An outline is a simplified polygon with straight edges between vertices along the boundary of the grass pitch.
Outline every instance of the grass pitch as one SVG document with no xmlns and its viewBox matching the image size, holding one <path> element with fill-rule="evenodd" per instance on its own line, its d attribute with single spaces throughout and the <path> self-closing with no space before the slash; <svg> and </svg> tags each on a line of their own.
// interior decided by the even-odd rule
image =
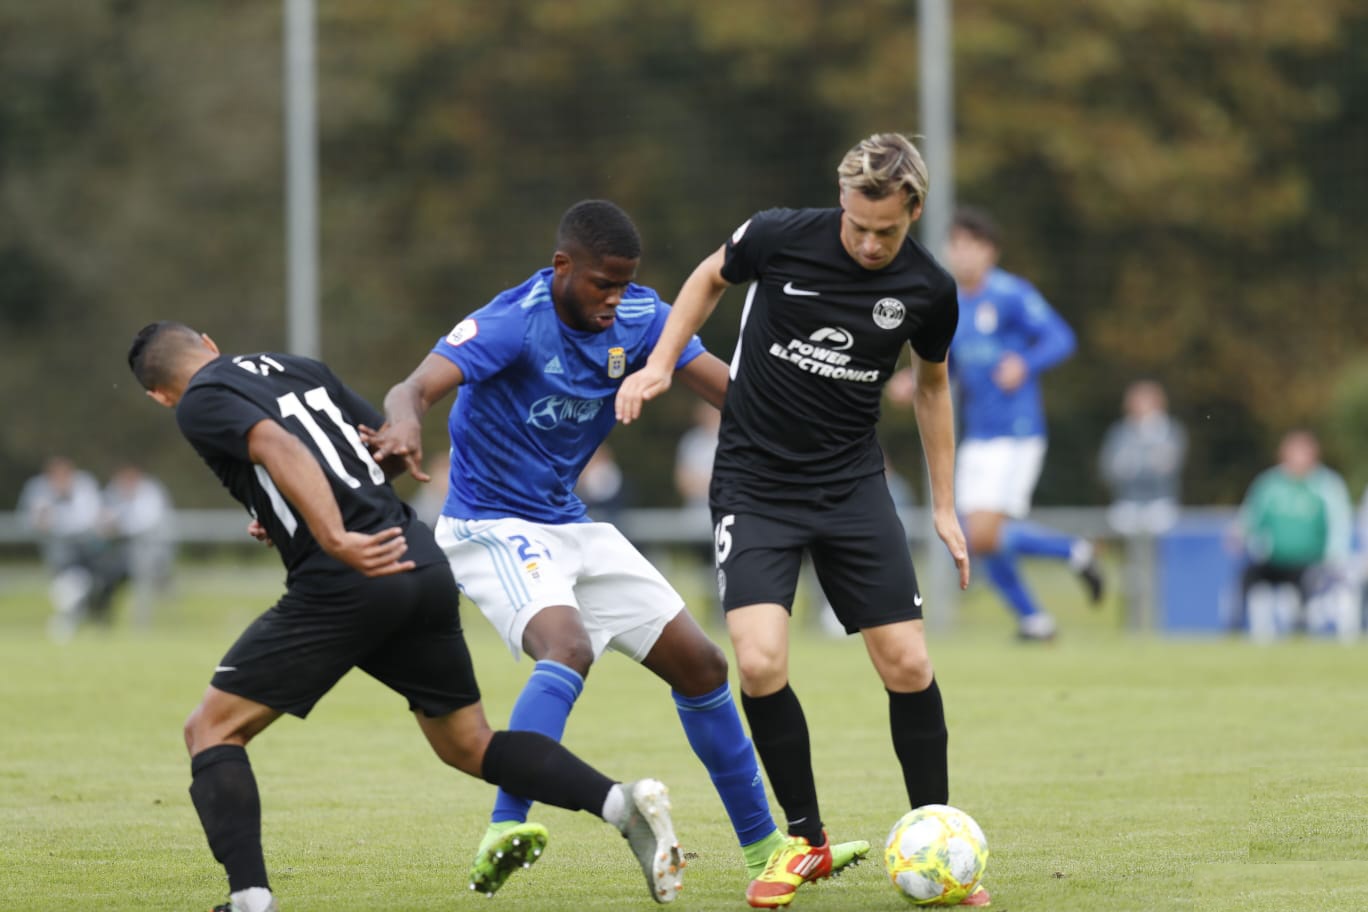
<svg viewBox="0 0 1368 912">
<path fill-rule="evenodd" d="M 1058 610 L 1063 634 L 1052 647 L 1016 644 L 1006 615 L 984 590 L 972 590 L 952 625 L 932 628 L 931 640 L 949 718 L 952 802 L 974 814 L 990 838 L 989 884 L 997 912 L 1190 909 L 1282 912 L 1305 908 L 1368 909 L 1368 649 L 1300 639 L 1262 648 L 1235 639 L 1170 640 L 1121 632 L 1115 604 L 1088 614 L 1070 580 L 1047 569 L 1032 577 Z M 64 647 L 46 641 L 43 578 L 33 567 L 4 567 L 0 601 L 0 910 L 206 910 L 227 895 L 222 873 L 208 851 L 186 791 L 190 777 L 179 730 L 219 656 L 248 620 L 279 593 L 280 571 L 267 562 L 185 570 L 154 631 L 86 631 Z M 264 841 L 274 886 L 286 911 L 487 909 L 544 910 L 652 908 L 639 872 L 617 833 L 589 815 L 536 807 L 553 834 L 546 856 L 491 900 L 466 893 L 464 876 L 494 794 L 489 786 L 446 769 L 431 754 L 399 697 L 355 672 L 319 705 L 307 723 L 285 718 L 250 747 L 264 806 Z M 680 910 L 740 909 L 746 880 L 732 833 L 706 774 L 688 750 L 665 685 L 619 656 L 609 655 L 593 672 L 567 731 L 566 744 L 615 777 L 659 776 L 671 786 L 678 832 L 690 859 Z M 906 807 L 887 731 L 886 701 L 857 639 L 827 640 L 802 624 L 793 646 L 793 683 L 807 711 L 824 817 L 834 839 L 864 838 L 878 844 Z M 462 607 L 492 724 L 502 725 L 531 663 L 513 663 L 474 608 Z M 875 860 L 838 879 L 801 890 L 793 908 L 812 911 L 906 909 Z"/>
</svg>

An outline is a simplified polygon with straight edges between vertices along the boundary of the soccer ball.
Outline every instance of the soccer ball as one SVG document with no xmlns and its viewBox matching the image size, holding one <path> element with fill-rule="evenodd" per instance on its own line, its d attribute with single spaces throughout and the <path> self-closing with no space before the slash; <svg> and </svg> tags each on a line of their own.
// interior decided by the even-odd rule
<svg viewBox="0 0 1368 912">
<path fill-rule="evenodd" d="M 920 807 L 907 813 L 895 823 L 887 838 L 884 857 L 886 869 L 894 885 L 905 898 L 915 905 L 956 905 L 973 891 L 983 875 L 989 853 L 986 839 L 980 827 L 968 814 L 954 807 L 934 804 Z"/>
</svg>

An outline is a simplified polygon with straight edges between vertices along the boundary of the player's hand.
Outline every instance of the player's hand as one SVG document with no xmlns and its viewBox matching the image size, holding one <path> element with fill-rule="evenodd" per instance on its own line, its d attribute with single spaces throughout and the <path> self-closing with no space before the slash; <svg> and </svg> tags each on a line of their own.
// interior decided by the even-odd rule
<svg viewBox="0 0 1368 912">
<path fill-rule="evenodd" d="M 958 571 L 961 590 L 967 589 L 970 579 L 970 561 L 965 537 L 956 514 L 953 510 L 935 510 L 933 514 L 934 523 L 937 534 L 946 546 L 954 561 Z"/>
<path fill-rule="evenodd" d="M 1011 392 L 1019 388 L 1027 379 L 1029 372 L 1029 368 L 1025 360 L 1018 354 L 1014 352 L 1009 352 L 1004 355 L 994 370 L 993 379 L 997 386 L 1004 391 Z"/>
<path fill-rule="evenodd" d="M 415 567 L 415 561 L 400 561 L 407 550 L 407 542 L 400 527 L 392 527 L 373 534 L 367 534 L 348 531 L 323 548 L 328 554 L 369 577 L 377 577 L 410 571 Z"/>
<path fill-rule="evenodd" d="M 915 373 L 912 368 L 904 368 L 893 373 L 885 385 L 885 392 L 892 403 L 902 406 L 907 406 L 913 403 L 917 388 Z"/>
<path fill-rule="evenodd" d="M 256 540 L 263 543 L 268 547 L 273 547 L 273 544 L 265 527 L 258 520 L 254 518 L 249 523 L 247 527 L 247 533 Z"/>
<path fill-rule="evenodd" d="M 400 422 L 396 424 L 385 422 L 378 431 L 363 424 L 358 426 L 359 438 L 369 449 L 372 457 L 386 472 L 387 477 L 391 475 L 390 466 L 384 465 L 385 461 L 399 458 L 410 475 L 418 481 L 425 483 L 431 481 L 431 476 L 424 471 L 421 432 L 421 425 L 417 422 Z"/>
<path fill-rule="evenodd" d="M 673 378 L 673 372 L 653 367 L 649 363 L 638 371 L 626 377 L 616 395 L 615 406 L 617 420 L 624 424 L 629 424 L 640 416 L 644 402 L 652 400 L 669 389 Z"/>
</svg>

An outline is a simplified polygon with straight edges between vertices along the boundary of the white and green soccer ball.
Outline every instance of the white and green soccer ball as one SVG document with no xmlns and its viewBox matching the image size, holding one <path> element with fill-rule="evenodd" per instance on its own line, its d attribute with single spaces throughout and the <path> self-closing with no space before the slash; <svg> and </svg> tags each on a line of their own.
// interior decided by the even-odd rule
<svg viewBox="0 0 1368 912">
<path fill-rule="evenodd" d="M 910 902 L 917 905 L 955 905 L 970 894 L 983 876 L 989 853 L 986 839 L 980 827 L 968 814 L 954 807 L 933 804 L 920 807 L 907 813 L 895 823 L 887 838 L 884 856 L 886 869 L 895 887 Z"/>
</svg>

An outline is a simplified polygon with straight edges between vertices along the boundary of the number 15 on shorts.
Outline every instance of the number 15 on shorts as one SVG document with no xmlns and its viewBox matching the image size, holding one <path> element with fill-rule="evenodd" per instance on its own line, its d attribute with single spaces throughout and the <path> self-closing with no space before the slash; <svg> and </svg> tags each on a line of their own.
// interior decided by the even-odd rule
<svg viewBox="0 0 1368 912">
<path fill-rule="evenodd" d="M 730 530 L 735 521 L 735 514 L 728 514 L 720 518 L 715 527 L 716 565 L 720 566 L 726 561 L 730 553 L 733 541 Z"/>
</svg>

